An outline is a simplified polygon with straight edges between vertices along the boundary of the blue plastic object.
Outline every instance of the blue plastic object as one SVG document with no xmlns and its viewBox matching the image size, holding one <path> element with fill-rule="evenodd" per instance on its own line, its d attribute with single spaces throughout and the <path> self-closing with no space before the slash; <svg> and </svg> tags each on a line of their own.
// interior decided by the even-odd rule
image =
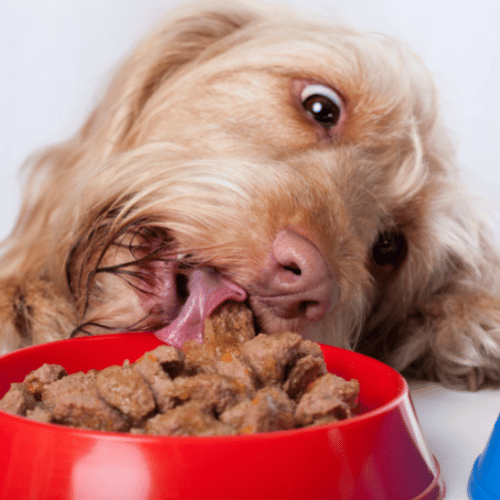
<svg viewBox="0 0 500 500">
<path fill-rule="evenodd" d="M 500 415 L 496 423 L 490 438 L 483 453 L 477 459 L 474 464 L 468 483 L 468 495 L 471 500 L 500 500 Z"/>
</svg>

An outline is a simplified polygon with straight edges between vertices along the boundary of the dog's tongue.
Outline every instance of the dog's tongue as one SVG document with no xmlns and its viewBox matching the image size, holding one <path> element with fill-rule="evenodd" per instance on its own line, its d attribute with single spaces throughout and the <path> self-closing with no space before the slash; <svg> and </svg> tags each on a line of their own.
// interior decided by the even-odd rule
<svg viewBox="0 0 500 500">
<path fill-rule="evenodd" d="M 210 268 L 201 268 L 193 271 L 189 278 L 188 289 L 189 295 L 180 312 L 174 321 L 168 325 L 155 332 L 156 337 L 162 341 L 179 348 L 188 340 L 194 340 L 199 343 L 203 343 L 204 320 L 220 305 L 229 300 L 243 302 L 247 296 L 246 291 L 238 285 L 225 278 Z"/>
</svg>

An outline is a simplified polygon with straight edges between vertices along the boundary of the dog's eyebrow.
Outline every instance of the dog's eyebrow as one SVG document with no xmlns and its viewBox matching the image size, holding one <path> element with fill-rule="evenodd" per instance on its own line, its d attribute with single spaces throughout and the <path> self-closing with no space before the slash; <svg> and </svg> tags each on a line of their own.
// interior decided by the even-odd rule
<svg viewBox="0 0 500 500">
<path fill-rule="evenodd" d="M 288 78 L 291 80 L 301 80 L 313 82 L 320 82 L 328 85 L 330 84 L 331 76 L 323 72 L 319 73 L 319 72 L 308 71 L 301 69 L 292 69 L 273 65 L 273 66 L 264 67 L 263 69 L 271 73 Z"/>
</svg>

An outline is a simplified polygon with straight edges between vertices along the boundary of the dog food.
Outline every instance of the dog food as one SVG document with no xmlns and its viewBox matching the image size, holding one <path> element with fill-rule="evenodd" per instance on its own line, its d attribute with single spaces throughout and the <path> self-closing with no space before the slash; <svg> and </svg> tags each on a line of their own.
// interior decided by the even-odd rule
<svg viewBox="0 0 500 500">
<path fill-rule="evenodd" d="M 102 370 L 67 374 L 62 366 L 45 364 L 28 375 L 22 383 L 15 383 L 0 401 L 0 409 L 35 420 L 90 429 L 152 435 L 229 435 L 290 429 L 349 418 L 357 403 L 359 385 L 356 380 L 347 381 L 327 372 L 320 346 L 293 333 L 255 335 L 251 311 L 242 304 L 230 302 L 220 307 L 205 324 L 205 344 L 186 343 L 181 350 L 164 344 L 147 353 L 133 363 L 127 361 L 121 366 L 110 366 Z"/>
</svg>

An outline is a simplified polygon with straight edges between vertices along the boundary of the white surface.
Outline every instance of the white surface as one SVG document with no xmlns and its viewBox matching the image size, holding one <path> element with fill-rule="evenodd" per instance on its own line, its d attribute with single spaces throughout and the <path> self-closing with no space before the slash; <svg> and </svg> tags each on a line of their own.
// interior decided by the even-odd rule
<svg viewBox="0 0 500 500">
<path fill-rule="evenodd" d="M 439 385 L 431 382 L 411 381 L 410 385 L 411 395 L 417 415 L 430 451 L 436 458 L 439 463 L 446 486 L 446 493 L 445 500 L 467 500 L 467 484 L 475 460 L 484 450 L 500 412 L 500 392 L 493 390 L 483 390 L 473 393 L 446 389 Z"/>
<path fill-rule="evenodd" d="M 21 188 L 15 173 L 28 154 L 45 145 L 62 140 L 77 130 L 108 79 L 111 71 L 133 45 L 169 7 L 180 2 L 171 0 L 76 0 L 6 1 L 0 5 L 0 209 L 0 240 L 10 232 L 18 209 Z M 497 205 L 500 182 L 500 126 L 500 31 L 498 27 L 500 4 L 494 0 L 477 0 L 473 3 L 427 0 L 334 0 L 310 1 L 308 8 L 330 16 L 336 14 L 359 27 L 393 34 L 407 41 L 426 62 L 434 75 L 442 94 L 448 123 L 454 133 L 466 182 Z M 500 394 L 491 390 L 472 394 L 450 391 L 434 384 L 412 384 L 412 393 L 417 412 L 430 448 L 440 463 L 447 486 L 446 500 L 462 500 L 466 498 L 466 485 L 474 460 L 484 447 L 500 410 Z M 305 2 L 287 0 L 297 5 Z"/>
</svg>

